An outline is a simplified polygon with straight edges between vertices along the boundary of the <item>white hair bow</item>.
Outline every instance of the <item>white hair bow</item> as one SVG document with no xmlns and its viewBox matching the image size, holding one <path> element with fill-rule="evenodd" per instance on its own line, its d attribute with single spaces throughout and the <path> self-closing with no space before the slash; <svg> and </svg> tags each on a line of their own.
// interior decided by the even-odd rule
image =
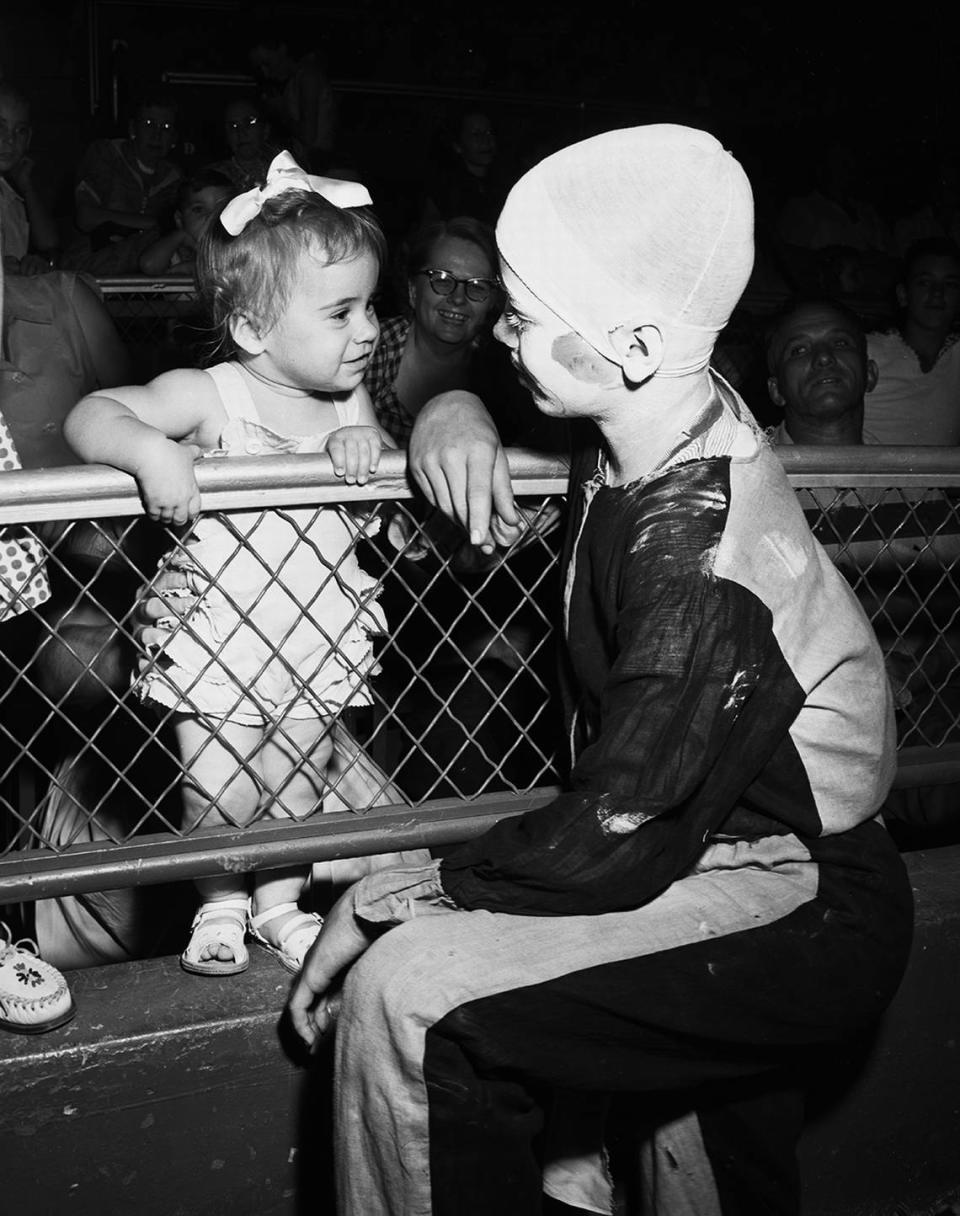
<svg viewBox="0 0 960 1216">
<path fill-rule="evenodd" d="M 265 183 L 262 187 L 255 187 L 231 199 L 222 210 L 219 221 L 230 235 L 235 236 L 242 232 L 248 223 L 259 215 L 266 200 L 292 189 L 299 189 L 317 193 L 336 206 L 345 208 L 372 204 L 371 196 L 365 187 L 359 183 L 311 175 L 302 170 L 288 151 L 282 151 L 274 158 L 269 167 Z"/>
</svg>

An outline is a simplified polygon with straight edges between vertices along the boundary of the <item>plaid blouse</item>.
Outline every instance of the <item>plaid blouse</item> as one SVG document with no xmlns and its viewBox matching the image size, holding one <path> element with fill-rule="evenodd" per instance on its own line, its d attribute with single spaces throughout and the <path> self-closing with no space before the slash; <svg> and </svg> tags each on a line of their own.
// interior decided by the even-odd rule
<svg viewBox="0 0 960 1216">
<path fill-rule="evenodd" d="M 394 387 L 411 322 L 409 318 L 395 317 L 382 322 L 378 342 L 365 372 L 364 383 L 370 394 L 378 422 L 402 448 L 407 446 L 414 423 L 414 417 L 399 400 Z"/>
</svg>

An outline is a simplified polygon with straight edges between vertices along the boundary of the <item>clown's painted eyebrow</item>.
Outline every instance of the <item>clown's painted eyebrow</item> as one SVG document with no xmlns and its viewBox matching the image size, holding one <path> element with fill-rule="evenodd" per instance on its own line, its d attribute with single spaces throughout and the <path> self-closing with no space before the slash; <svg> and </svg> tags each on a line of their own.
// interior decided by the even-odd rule
<svg viewBox="0 0 960 1216">
<path fill-rule="evenodd" d="M 506 301 L 505 312 L 509 312 L 516 320 L 529 323 L 531 319 L 529 315 L 524 313 L 522 309 L 517 304 L 514 297 L 505 289 Z"/>
</svg>

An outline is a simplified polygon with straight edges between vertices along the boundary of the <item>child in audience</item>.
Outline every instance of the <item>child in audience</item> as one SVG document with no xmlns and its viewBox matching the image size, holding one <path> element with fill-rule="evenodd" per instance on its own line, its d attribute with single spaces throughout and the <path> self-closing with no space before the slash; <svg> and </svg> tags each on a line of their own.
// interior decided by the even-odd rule
<svg viewBox="0 0 960 1216">
<path fill-rule="evenodd" d="M 365 482 L 392 441 L 378 426 L 362 379 L 379 332 L 373 301 L 383 251 L 382 232 L 364 208 L 371 200 L 362 185 L 308 177 L 285 152 L 272 163 L 266 184 L 230 200 L 201 242 L 197 264 L 198 291 L 219 334 L 224 361 L 206 370 L 177 369 L 150 382 L 84 398 L 68 418 L 68 438 L 83 459 L 111 464 L 136 476 L 148 516 L 169 525 L 186 525 L 201 507 L 193 461 L 198 454 L 234 455 L 329 452 L 336 473 L 351 483 Z M 183 768 L 184 831 L 203 824 L 248 824 L 261 812 L 298 819 L 311 813 L 324 798 L 333 719 L 344 705 L 370 703 L 363 679 L 373 660 L 370 633 L 384 629 L 383 613 L 372 601 L 373 580 L 360 569 L 354 551 L 356 533 L 333 508 L 234 512 L 227 526 L 214 517 L 201 519 L 169 561 L 208 586 L 188 629 L 173 629 L 156 663 L 138 678 L 142 697 L 172 708 Z M 202 975 L 231 975 L 247 968 L 246 931 L 295 972 L 319 929 L 319 919 L 296 906 L 308 868 L 293 867 L 256 874 L 250 902 L 241 875 L 227 873 L 197 882 L 203 900 L 181 959 L 184 969 Z"/>
<path fill-rule="evenodd" d="M 59 253 L 59 241 L 56 223 L 36 187 L 33 176 L 34 163 L 28 152 L 32 137 L 29 102 L 22 92 L 10 82 L 0 80 L 0 209 L 4 270 L 11 274 L 39 274 L 49 271 Z"/>
<path fill-rule="evenodd" d="M 140 270 L 147 275 L 161 275 L 167 273 L 192 273 L 198 244 L 212 217 L 234 192 L 233 184 L 225 175 L 213 169 L 203 169 L 184 181 L 180 187 L 174 219 L 174 229 L 160 237 L 140 255 Z"/>
<path fill-rule="evenodd" d="M 868 335 L 868 352 L 878 369 L 877 387 L 865 405 L 865 425 L 882 444 L 938 445 L 960 445 L 960 344 L 956 327 L 960 316 L 960 248 L 948 238 L 933 237 L 916 242 L 905 254 L 896 299 L 902 311 L 900 325 L 887 332 Z"/>
</svg>

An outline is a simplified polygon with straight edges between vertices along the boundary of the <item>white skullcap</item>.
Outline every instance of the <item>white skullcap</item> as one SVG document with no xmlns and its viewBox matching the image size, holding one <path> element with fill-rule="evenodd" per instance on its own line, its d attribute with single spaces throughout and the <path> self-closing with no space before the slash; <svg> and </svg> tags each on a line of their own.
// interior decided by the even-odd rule
<svg viewBox="0 0 960 1216">
<path fill-rule="evenodd" d="M 602 354 L 618 358 L 608 336 L 623 324 L 654 323 L 663 331 L 666 349 L 660 375 L 684 375 L 706 367 L 718 331 L 725 325 L 748 280 L 753 265 L 753 205 L 751 188 L 741 165 L 709 133 L 677 125 L 659 124 L 607 132 L 556 152 L 527 172 L 510 191 L 497 225 L 497 243 L 502 256 L 525 286 Z"/>
</svg>

